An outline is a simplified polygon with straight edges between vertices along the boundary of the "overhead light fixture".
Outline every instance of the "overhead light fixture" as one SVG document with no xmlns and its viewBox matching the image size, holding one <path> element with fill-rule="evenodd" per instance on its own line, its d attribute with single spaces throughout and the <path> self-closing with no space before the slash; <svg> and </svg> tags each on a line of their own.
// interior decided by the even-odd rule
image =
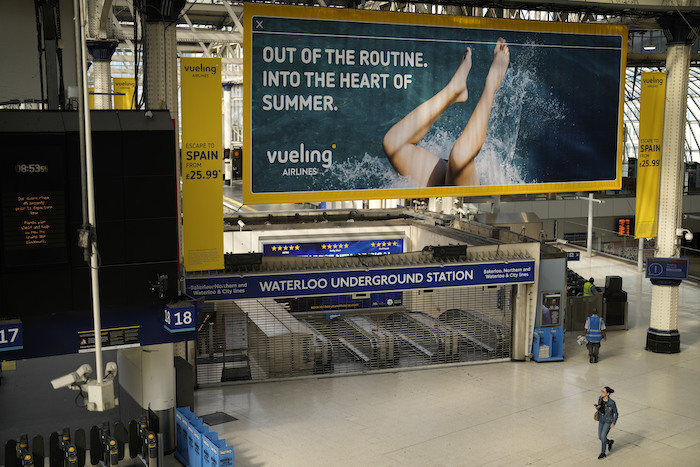
<svg viewBox="0 0 700 467">
<path fill-rule="evenodd" d="M 649 32 L 649 37 L 645 44 L 644 42 L 643 49 L 646 51 L 651 51 L 656 50 L 656 46 L 653 41 L 653 36 L 652 32 Z M 642 37 L 643 39 L 643 34 Z"/>
</svg>

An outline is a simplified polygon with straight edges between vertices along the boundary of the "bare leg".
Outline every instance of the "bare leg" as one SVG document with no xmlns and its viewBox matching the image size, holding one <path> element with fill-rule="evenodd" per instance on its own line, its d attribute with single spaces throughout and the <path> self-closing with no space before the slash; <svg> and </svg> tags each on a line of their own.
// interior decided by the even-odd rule
<svg viewBox="0 0 700 467">
<path fill-rule="evenodd" d="M 383 148 L 390 162 L 399 174 L 410 177 L 423 186 L 445 185 L 445 164 L 442 159 L 430 152 L 415 145 L 427 134 L 430 128 L 444 111 L 455 102 L 465 102 L 469 96 L 466 86 L 466 80 L 472 64 L 471 57 L 471 48 L 467 48 L 461 64 L 448 84 L 434 96 L 420 105 L 392 127 L 386 134 L 383 140 Z"/>
<path fill-rule="evenodd" d="M 503 38 L 499 38 L 494 50 L 494 59 L 486 79 L 484 90 L 478 103 L 463 132 L 453 146 L 448 162 L 446 181 L 446 185 L 466 186 L 479 185 L 479 180 L 474 161 L 484 142 L 487 131 L 488 123 L 495 94 L 501 83 L 509 65 L 509 50 L 506 42 Z"/>
</svg>

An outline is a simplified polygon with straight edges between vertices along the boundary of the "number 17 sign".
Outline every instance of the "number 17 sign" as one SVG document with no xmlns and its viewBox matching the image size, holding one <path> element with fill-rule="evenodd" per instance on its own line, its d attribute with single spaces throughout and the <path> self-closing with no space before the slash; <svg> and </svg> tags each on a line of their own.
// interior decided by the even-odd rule
<svg viewBox="0 0 700 467">
<path fill-rule="evenodd" d="M 9 320 L 5 321 L 0 321 L 0 351 L 6 351 L 23 349 L 22 326 L 21 321 L 17 320 Z"/>
</svg>

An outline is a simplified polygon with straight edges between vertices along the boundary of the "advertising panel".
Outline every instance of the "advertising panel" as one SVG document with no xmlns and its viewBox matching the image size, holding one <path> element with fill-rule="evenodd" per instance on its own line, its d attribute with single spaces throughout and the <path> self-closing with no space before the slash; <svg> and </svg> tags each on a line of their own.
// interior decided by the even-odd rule
<svg viewBox="0 0 700 467">
<path fill-rule="evenodd" d="M 181 58 L 182 174 L 184 262 L 187 271 L 224 269 L 223 240 L 223 172 L 223 157 L 221 95 L 221 58 L 198 58 L 184 57 Z"/>
<path fill-rule="evenodd" d="M 365 255 L 375 255 L 403 253 L 403 239 L 399 238 L 393 239 L 363 240 L 326 241 L 322 242 L 280 242 L 265 244 L 263 246 L 263 252 L 264 256 L 330 256 L 337 257 L 342 256 Z"/>
<path fill-rule="evenodd" d="M 245 4 L 245 147 L 243 202 L 248 204 L 356 199 L 456 196 L 617 189 L 621 186 L 622 115 L 627 28 L 620 26 L 558 23 L 251 4 Z"/>
<path fill-rule="evenodd" d="M 639 125 L 639 153 L 637 171 L 637 190 L 636 207 L 635 238 L 649 238 L 656 237 L 657 231 L 662 141 L 663 135 L 666 80 L 666 74 L 662 72 L 646 72 L 641 74 L 640 110 Z"/>
<path fill-rule="evenodd" d="M 130 110 L 135 108 L 134 102 L 133 102 L 135 90 L 135 80 L 132 78 L 113 78 L 114 104 L 114 109 L 122 110 Z"/>
</svg>

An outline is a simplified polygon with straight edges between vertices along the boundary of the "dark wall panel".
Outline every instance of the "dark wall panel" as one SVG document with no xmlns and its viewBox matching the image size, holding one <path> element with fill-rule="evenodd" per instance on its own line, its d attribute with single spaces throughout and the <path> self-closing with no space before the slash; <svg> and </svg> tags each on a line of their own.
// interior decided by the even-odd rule
<svg viewBox="0 0 700 467">
<path fill-rule="evenodd" d="M 89 328 L 92 322 L 91 289 L 88 266 L 78 245 L 78 231 L 83 223 L 81 163 L 77 112 L 0 111 L 0 161 L 3 207 L 0 223 L 0 319 L 18 318 L 22 319 L 25 349 L 3 353 L 3 359 L 53 355 L 74 351 L 77 331 Z M 142 111 L 95 111 L 91 113 L 97 245 L 99 253 L 100 302 L 103 322 L 119 326 L 141 326 L 141 342 L 154 343 L 188 339 L 188 335 L 170 335 L 162 330 L 162 311 L 165 304 L 178 298 L 178 265 L 176 151 L 173 123 L 167 111 L 154 111 L 149 118 Z M 48 207 L 24 218 L 17 216 L 23 193 L 32 196 L 40 195 Z M 30 243 L 23 231 L 28 225 L 38 231 L 29 233 L 38 236 L 51 233 L 50 242 Z M 168 276 L 168 289 L 162 292 L 152 287 L 161 276 Z M 55 339 L 46 339 L 52 327 L 61 332 Z M 43 219 L 43 224 L 31 224 L 31 219 Z"/>
</svg>

